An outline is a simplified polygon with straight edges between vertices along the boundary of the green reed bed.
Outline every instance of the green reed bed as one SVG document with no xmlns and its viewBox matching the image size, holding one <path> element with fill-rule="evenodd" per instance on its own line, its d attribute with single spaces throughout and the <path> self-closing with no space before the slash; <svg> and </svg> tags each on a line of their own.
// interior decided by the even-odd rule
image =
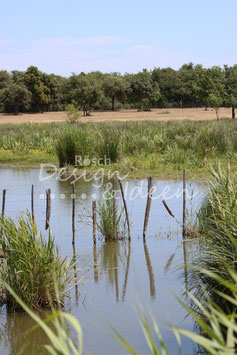
<svg viewBox="0 0 237 355">
<path fill-rule="evenodd" d="M 208 169 L 219 161 L 223 163 L 231 162 L 233 166 L 237 165 L 237 121 L 225 119 L 216 121 L 180 121 L 158 122 L 153 121 L 131 122 L 117 122 L 79 123 L 73 124 L 65 123 L 43 124 L 0 125 L 0 163 L 34 163 L 44 162 L 53 163 L 57 162 L 61 166 L 75 165 L 75 154 L 84 158 L 89 158 L 92 163 L 93 158 L 103 160 L 105 156 L 110 159 L 113 169 L 118 169 L 122 171 L 129 171 L 138 176 L 144 174 L 157 171 L 159 175 L 165 176 L 173 171 L 175 175 L 184 168 L 189 169 L 194 175 L 207 176 Z M 93 170 L 92 164 L 85 164 L 87 168 Z"/>
<path fill-rule="evenodd" d="M 237 274 L 237 180 L 230 169 L 225 170 L 218 166 L 212 173 L 212 177 L 209 184 L 208 195 L 203 204 L 198 214 L 199 231 L 203 238 L 200 244 L 196 258 L 193 263 L 196 267 L 206 269 L 215 274 L 227 282 L 232 282 L 233 276 L 229 271 L 230 269 Z M 203 294 L 203 284 L 207 295 L 226 313 L 231 312 L 236 308 L 227 298 L 224 301 L 221 292 L 227 296 L 230 292 L 228 286 L 224 283 L 220 283 L 207 274 L 201 274 L 195 268 L 190 271 L 190 286 L 195 292 L 196 297 L 199 299 L 206 298 Z"/>
<path fill-rule="evenodd" d="M 46 240 L 37 229 L 36 225 L 32 221 L 31 217 L 27 213 L 26 217 L 20 217 L 16 222 L 9 218 L 1 218 L 0 221 L 2 233 L 1 238 L 2 247 L 5 258 L 1 265 L 0 271 L 1 279 L 8 284 L 17 295 L 21 298 L 23 302 L 31 308 L 36 309 L 47 306 L 51 303 L 55 303 L 58 300 L 55 289 L 57 289 L 60 301 L 63 302 L 64 290 L 66 285 L 72 281 L 71 272 L 73 263 L 60 257 L 53 238 L 50 231 Z M 18 305 L 14 300 L 10 293 L 6 291 L 4 300 L 10 308 L 18 309 Z"/>
</svg>

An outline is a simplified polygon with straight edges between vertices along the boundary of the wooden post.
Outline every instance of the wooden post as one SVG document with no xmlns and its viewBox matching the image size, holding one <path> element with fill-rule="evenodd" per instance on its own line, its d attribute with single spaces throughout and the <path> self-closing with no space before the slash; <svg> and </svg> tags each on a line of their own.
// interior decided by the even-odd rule
<svg viewBox="0 0 237 355">
<path fill-rule="evenodd" d="M 126 216 L 127 225 L 128 229 L 128 239 L 131 240 L 130 224 L 128 212 L 127 207 L 126 201 L 125 199 L 123 187 L 121 182 L 119 178 L 118 180 L 120 188 L 123 201 L 124 205 L 125 212 Z"/>
<path fill-rule="evenodd" d="M 31 196 L 31 204 L 32 218 L 32 222 L 35 223 L 34 210 L 34 186 L 32 183 Z"/>
<path fill-rule="evenodd" d="M 51 207 L 51 189 L 48 189 L 46 192 L 46 220 L 45 229 L 46 231 L 49 227 L 50 223 Z"/>
<path fill-rule="evenodd" d="M 75 242 L 75 183 L 72 183 L 72 235 L 73 233 L 72 243 L 74 246 Z"/>
<path fill-rule="evenodd" d="M 117 212 L 116 199 L 115 195 L 116 181 L 114 177 L 113 180 L 113 236 L 115 240 L 117 237 Z"/>
<path fill-rule="evenodd" d="M 151 205 L 152 195 L 152 179 L 154 179 L 150 176 L 149 178 L 148 176 L 148 190 L 147 201 L 145 215 L 144 222 L 143 237 L 145 240 L 146 234 L 146 232 L 148 224 L 149 217 Z"/>
<path fill-rule="evenodd" d="M 2 205 L 2 217 L 4 217 L 5 211 L 5 204 L 6 194 L 6 190 L 3 190 Z"/>
<path fill-rule="evenodd" d="M 5 211 L 5 204 L 6 194 L 6 190 L 3 190 L 2 205 L 2 217 L 4 217 Z M 3 229 L 1 226 L 1 236 L 3 236 Z"/>
<path fill-rule="evenodd" d="M 96 201 L 92 201 L 92 210 L 93 226 L 93 239 L 95 245 L 96 243 Z"/>
<path fill-rule="evenodd" d="M 186 177 L 185 168 L 183 171 L 183 231 L 182 235 L 183 233 L 183 238 L 187 237 L 186 236 Z"/>
</svg>

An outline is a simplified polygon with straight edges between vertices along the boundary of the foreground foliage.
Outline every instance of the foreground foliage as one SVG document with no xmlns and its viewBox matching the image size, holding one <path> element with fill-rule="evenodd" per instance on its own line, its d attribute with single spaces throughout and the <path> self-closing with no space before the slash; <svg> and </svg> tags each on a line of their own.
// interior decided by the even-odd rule
<svg viewBox="0 0 237 355">
<path fill-rule="evenodd" d="M 37 308 L 48 306 L 51 302 L 55 303 L 57 299 L 55 292 L 55 283 L 60 297 L 60 302 L 63 302 L 63 294 L 65 286 L 71 281 L 70 272 L 72 264 L 65 259 L 61 259 L 59 255 L 58 250 L 52 237 L 50 232 L 47 240 L 38 232 L 35 224 L 28 214 L 25 218 L 21 217 L 16 222 L 9 218 L 1 218 L 0 220 L 2 231 L 1 240 L 2 248 L 4 253 L 5 259 L 1 266 L 1 277 L 23 301 L 27 305 L 31 308 Z M 15 303 L 10 293 L 6 291 L 6 302 L 9 307 L 17 309 L 19 305 Z"/>
<path fill-rule="evenodd" d="M 200 232 L 203 235 L 204 239 L 200 244 L 196 258 L 193 262 L 197 269 L 200 267 L 208 270 L 227 282 L 232 282 L 234 277 L 230 274 L 229 269 L 233 272 L 237 272 L 237 181 L 235 176 L 231 172 L 229 167 L 226 172 L 223 168 L 218 166 L 213 172 L 208 191 L 208 195 L 198 215 L 198 219 Z M 195 294 L 198 299 L 202 299 L 203 295 L 202 288 L 205 284 L 205 289 L 209 297 L 226 313 L 234 311 L 235 307 L 232 303 L 222 299 L 219 292 L 223 293 L 227 296 L 230 292 L 230 288 L 216 280 L 208 274 L 200 274 L 198 270 L 193 269 L 190 273 L 190 286 L 195 290 Z"/>
</svg>

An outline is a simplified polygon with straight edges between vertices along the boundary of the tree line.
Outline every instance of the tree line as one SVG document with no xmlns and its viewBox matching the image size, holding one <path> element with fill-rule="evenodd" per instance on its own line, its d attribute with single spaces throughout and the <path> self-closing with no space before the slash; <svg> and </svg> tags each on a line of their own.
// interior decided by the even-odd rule
<svg viewBox="0 0 237 355">
<path fill-rule="evenodd" d="M 217 108 L 221 106 L 232 107 L 232 117 L 235 118 L 235 108 L 237 104 L 237 65 L 231 66 L 224 65 L 224 67 L 214 66 L 210 68 L 205 68 L 201 65 L 196 65 L 189 63 L 176 70 L 169 67 L 165 68 L 155 68 L 150 71 L 145 69 L 135 74 L 103 73 L 99 71 L 94 71 L 87 74 L 83 73 L 78 74 L 74 73 L 68 78 L 53 74 L 42 73 L 36 66 L 31 66 L 25 71 L 12 70 L 10 73 L 4 70 L 0 70 L 0 112 L 9 113 L 59 111 L 63 110 L 70 104 L 83 111 L 85 116 L 90 114 L 91 110 L 114 110 L 124 108 L 134 108 L 140 110 L 149 110 L 153 108 L 210 107 Z"/>
</svg>

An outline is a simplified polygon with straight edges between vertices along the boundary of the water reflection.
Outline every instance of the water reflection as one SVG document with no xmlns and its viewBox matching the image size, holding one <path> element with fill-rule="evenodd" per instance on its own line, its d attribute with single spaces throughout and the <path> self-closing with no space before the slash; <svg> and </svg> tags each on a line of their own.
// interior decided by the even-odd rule
<svg viewBox="0 0 237 355">
<path fill-rule="evenodd" d="M 184 276 L 185 284 L 186 298 L 188 295 L 188 274 L 187 257 L 186 242 L 187 241 L 183 240 L 183 250 L 184 266 Z"/>
<path fill-rule="evenodd" d="M 75 243 L 72 244 L 73 250 L 73 257 L 74 267 L 73 265 L 74 271 L 74 275 L 75 289 L 75 293 L 76 305 L 78 305 L 79 298 L 78 281 L 78 277 L 77 264 L 78 258 L 76 254 Z"/>
<path fill-rule="evenodd" d="M 38 353 L 39 347 L 43 345 L 49 344 L 48 338 L 44 332 L 39 328 L 31 332 L 29 332 L 31 328 L 36 324 L 28 315 L 23 312 L 18 312 L 16 313 L 7 313 L 4 327 L 5 341 L 5 346 L 9 347 L 9 353 L 12 355 L 19 354 L 30 355 Z M 45 311 L 38 314 L 44 320 L 48 315 Z M 41 354 L 47 354 L 47 352 L 42 348 Z"/>
<path fill-rule="evenodd" d="M 101 252 L 101 265 L 106 276 L 108 282 L 111 287 L 115 288 L 116 300 L 118 303 L 119 301 L 119 276 L 118 272 L 119 264 L 123 264 L 126 259 L 126 242 L 116 241 L 107 241 L 102 244 L 100 252 Z"/>
<path fill-rule="evenodd" d="M 148 272 L 150 287 L 150 296 L 152 300 L 155 300 L 156 294 L 155 282 L 153 270 L 151 261 L 147 245 L 145 239 L 143 239 L 144 252 L 145 254 L 146 264 Z"/>
<path fill-rule="evenodd" d="M 95 283 L 98 283 L 99 279 L 98 263 L 97 254 L 97 247 L 95 243 L 93 245 L 93 252 L 94 268 L 94 279 Z"/>
<path fill-rule="evenodd" d="M 128 253 L 127 257 L 126 270 L 124 280 L 122 296 L 122 300 L 124 303 L 125 299 L 127 287 L 128 277 L 130 263 L 131 251 L 131 240 L 129 240 L 128 245 Z"/>
</svg>

